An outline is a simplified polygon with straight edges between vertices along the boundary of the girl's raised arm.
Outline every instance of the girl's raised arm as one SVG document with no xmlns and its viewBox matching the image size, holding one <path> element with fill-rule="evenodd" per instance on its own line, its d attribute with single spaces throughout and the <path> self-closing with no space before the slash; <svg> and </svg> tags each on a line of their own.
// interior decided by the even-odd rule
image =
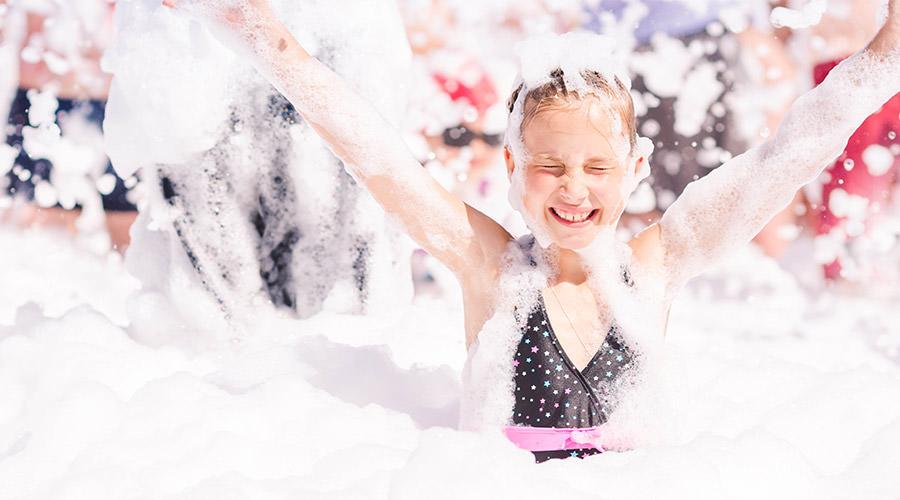
<svg viewBox="0 0 900 500">
<path fill-rule="evenodd" d="M 690 184 L 663 216 L 658 228 L 669 289 L 675 290 L 725 253 L 750 241 L 774 215 L 786 207 L 803 185 L 814 180 L 841 152 L 852 134 L 864 120 L 900 90 L 900 0 L 890 0 L 887 22 L 868 46 L 836 67 L 822 84 L 803 95 L 793 104 L 776 134 L 766 142 L 732 159 L 700 180 Z"/>
<path fill-rule="evenodd" d="M 501 253 L 510 239 L 509 234 L 493 220 L 465 204 L 438 184 L 415 159 L 397 131 L 365 100 L 349 87 L 345 81 L 309 54 L 273 14 L 267 0 L 164 0 L 164 5 L 185 11 L 211 23 L 210 27 L 226 37 L 292 104 L 301 115 L 317 132 L 354 177 L 365 186 L 386 212 L 397 217 L 414 240 L 458 275 L 484 271 L 484 266 Z"/>
</svg>

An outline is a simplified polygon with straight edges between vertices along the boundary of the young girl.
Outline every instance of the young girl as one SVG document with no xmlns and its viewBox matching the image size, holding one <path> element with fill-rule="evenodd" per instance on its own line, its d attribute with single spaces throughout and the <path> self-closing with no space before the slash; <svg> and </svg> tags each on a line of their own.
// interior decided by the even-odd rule
<svg viewBox="0 0 900 500">
<path fill-rule="evenodd" d="M 510 200 L 523 215 L 534 235 L 517 241 L 496 222 L 461 202 L 436 183 L 408 152 L 400 136 L 333 72 L 311 57 L 272 12 L 267 0 L 164 0 L 164 4 L 196 15 L 248 58 L 283 93 L 387 212 L 397 217 L 411 236 L 457 275 L 464 294 L 466 337 L 469 355 L 465 371 L 462 426 L 469 429 L 502 428 L 516 444 L 535 453 L 537 460 L 597 454 L 616 437 L 605 426 L 617 396 L 615 381 L 650 359 L 664 333 L 669 306 L 680 288 L 720 256 L 747 242 L 840 152 L 854 129 L 898 90 L 900 72 L 900 0 L 891 0 L 887 23 L 865 50 L 843 62 L 824 83 L 797 100 L 778 132 L 769 141 L 738 156 L 687 188 L 661 219 L 620 248 L 612 235 L 630 194 L 647 172 L 647 150 L 636 134 L 628 77 L 611 62 L 611 43 L 590 35 L 564 36 L 522 46 L 522 81 L 511 98 L 505 157 L 512 184 Z"/>
</svg>

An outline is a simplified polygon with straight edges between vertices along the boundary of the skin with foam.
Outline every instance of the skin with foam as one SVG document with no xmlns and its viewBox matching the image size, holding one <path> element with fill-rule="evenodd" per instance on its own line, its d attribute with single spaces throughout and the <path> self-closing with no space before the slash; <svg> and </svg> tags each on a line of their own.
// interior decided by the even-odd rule
<svg viewBox="0 0 900 500">
<path fill-rule="evenodd" d="M 543 248 L 555 242 L 562 248 L 577 250 L 588 246 L 602 227 L 614 227 L 623 213 L 629 197 L 649 172 L 646 159 L 648 141 L 641 140 L 634 152 L 630 151 L 629 142 L 621 130 L 616 132 L 609 111 L 599 97 L 591 95 L 583 98 L 574 98 L 562 108 L 539 112 L 530 122 L 522 134 L 520 143 L 506 149 L 507 168 L 511 181 L 510 200 L 523 216 Z"/>
</svg>

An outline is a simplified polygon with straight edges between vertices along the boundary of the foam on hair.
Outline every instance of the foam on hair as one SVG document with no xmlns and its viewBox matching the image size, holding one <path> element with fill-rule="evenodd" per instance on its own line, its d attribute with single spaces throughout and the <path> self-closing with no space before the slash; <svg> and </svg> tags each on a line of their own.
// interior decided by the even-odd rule
<svg viewBox="0 0 900 500">
<path fill-rule="evenodd" d="M 617 50 L 617 44 L 612 38 L 590 33 L 576 32 L 562 35 L 548 35 L 533 38 L 519 44 L 516 49 L 520 72 L 508 103 L 509 117 L 506 139 L 515 167 L 511 180 L 509 200 L 513 208 L 521 213 L 526 223 L 542 247 L 547 248 L 552 242 L 544 225 L 528 215 L 524 207 L 525 183 L 524 171 L 528 156 L 522 133 L 523 129 L 539 113 L 556 105 L 569 104 L 575 99 L 597 98 L 608 111 L 615 132 L 623 134 L 629 146 L 622 154 L 623 163 L 629 157 L 648 157 L 653 149 L 651 141 L 639 137 L 636 132 L 634 104 L 630 91 L 631 81 L 626 67 Z M 630 175 L 622 185 L 623 197 L 627 198 L 642 180 L 649 175 L 649 164 L 645 161 L 642 169 L 634 175 Z"/>
</svg>

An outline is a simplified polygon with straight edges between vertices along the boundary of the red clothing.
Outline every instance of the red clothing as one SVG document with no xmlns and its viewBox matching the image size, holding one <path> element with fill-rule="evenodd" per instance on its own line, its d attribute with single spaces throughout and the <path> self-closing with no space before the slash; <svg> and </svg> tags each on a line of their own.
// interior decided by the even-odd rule
<svg viewBox="0 0 900 500">
<path fill-rule="evenodd" d="M 851 137 L 843 153 L 827 171 L 831 178 L 822 187 L 822 205 L 816 208 L 817 220 L 816 234 L 820 235 L 829 233 L 843 224 L 846 220 L 832 213 L 829 207 L 830 195 L 837 189 L 843 189 L 846 193 L 863 197 L 869 200 L 870 214 L 874 203 L 883 206 L 887 202 L 892 186 L 900 173 L 900 157 L 895 156 L 893 166 L 883 175 L 872 175 L 863 160 L 863 154 L 869 146 L 878 144 L 888 148 L 892 145 L 900 143 L 900 103 L 900 94 L 897 94 L 876 113 L 867 118 Z M 836 61 L 820 64 L 814 68 L 814 78 L 817 85 L 821 83 L 829 73 L 841 61 Z M 825 277 L 831 279 L 840 277 L 841 263 L 837 260 L 825 265 Z M 853 167 L 849 170 L 844 166 L 847 159 L 853 161 Z"/>
</svg>

